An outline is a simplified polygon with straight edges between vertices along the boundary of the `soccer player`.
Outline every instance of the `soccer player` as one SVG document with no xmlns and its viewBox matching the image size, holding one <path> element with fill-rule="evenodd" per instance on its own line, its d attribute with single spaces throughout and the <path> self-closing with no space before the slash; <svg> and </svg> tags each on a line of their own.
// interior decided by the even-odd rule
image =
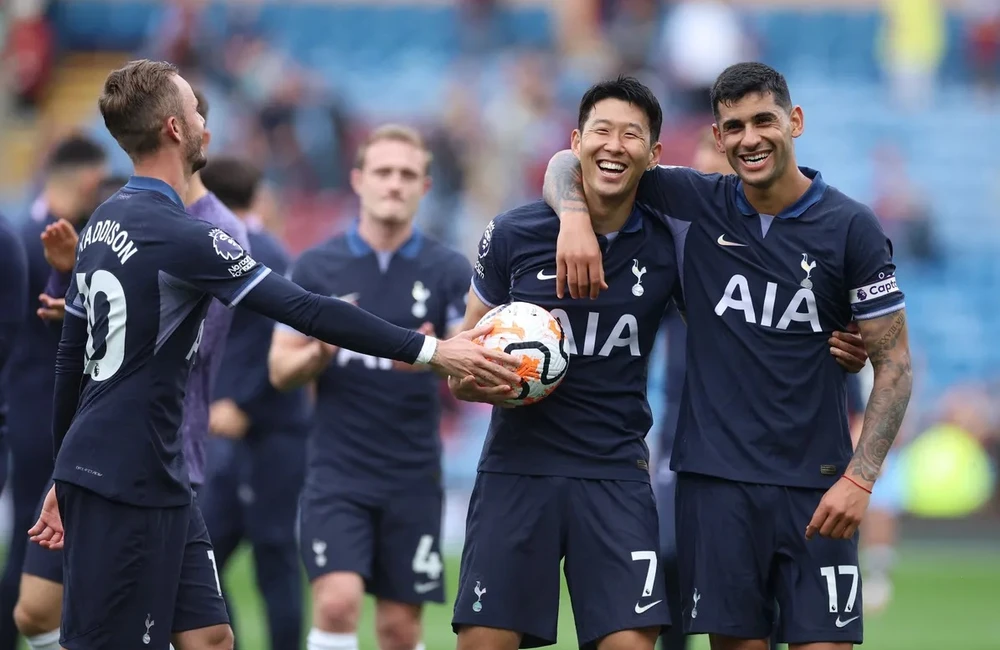
<svg viewBox="0 0 1000 650">
<path fill-rule="evenodd" d="M 3 215 L 0 215 L 0 276 L 3 280 L 0 284 L 0 373 L 3 373 L 16 343 L 17 336 L 25 318 L 28 290 L 28 271 L 26 255 L 19 237 Z M 6 482 L 7 475 L 6 436 L 6 401 L 0 384 L 0 449 L 3 453 L 0 465 L 0 490 Z"/>
<path fill-rule="evenodd" d="M 341 301 L 310 294 L 252 259 L 225 231 L 188 216 L 180 196 L 187 193 L 192 174 L 204 165 L 204 124 L 194 92 L 172 64 L 142 60 L 132 62 L 108 75 L 99 103 L 106 127 L 135 162 L 135 174 L 124 188 L 98 208 L 81 235 L 56 363 L 53 432 L 56 453 L 53 489 L 48 492 L 38 521 L 28 534 L 46 548 L 63 548 L 64 591 L 60 643 L 67 650 L 129 647 L 140 643 L 152 649 L 186 650 L 197 645 L 189 634 L 170 634 L 186 604 L 177 603 L 193 507 L 190 482 L 179 435 L 184 388 L 211 295 L 231 307 L 238 303 L 333 343 L 405 362 L 429 365 L 447 374 L 478 376 L 484 383 L 514 385 L 513 358 L 485 350 L 468 339 L 489 331 L 484 327 L 447 342 L 397 327 Z M 217 647 L 232 647 L 232 636 L 220 638 Z"/>
<path fill-rule="evenodd" d="M 678 472 L 677 501 L 678 540 L 685 632 L 710 634 L 713 649 L 755 650 L 767 647 L 776 599 L 780 610 L 778 637 L 792 648 L 843 649 L 863 640 L 856 533 L 883 461 L 897 433 L 910 396 L 912 379 L 903 296 L 897 285 L 890 245 L 871 210 L 826 184 L 817 171 L 796 166 L 793 139 L 804 131 L 803 109 L 792 105 L 785 78 L 764 64 L 744 63 L 725 69 L 712 89 L 716 141 L 739 176 L 704 175 L 690 169 L 658 167 L 643 176 L 636 200 L 671 226 L 677 243 L 688 330 L 688 367 L 671 467 Z M 573 295 L 598 294 L 610 283 L 603 280 L 600 248 L 594 241 L 576 159 L 563 151 L 551 160 L 545 195 L 559 210 L 565 231 L 560 237 L 560 271 Z M 845 372 L 827 359 L 830 332 L 844 328 L 855 318 L 874 368 L 874 384 L 857 450 L 853 453 L 848 425 Z"/>
<path fill-rule="evenodd" d="M 18 230 L 28 266 L 28 288 L 21 328 L 5 369 L 3 391 L 8 403 L 7 425 L 11 467 L 10 484 L 13 507 L 12 528 L 21 533 L 31 526 L 52 472 L 51 430 L 55 356 L 59 340 L 59 330 L 40 318 L 36 310 L 48 307 L 40 296 L 45 292 L 51 270 L 40 238 L 48 226 L 61 222 L 71 229 L 81 228 L 96 206 L 99 183 L 107 175 L 106 152 L 90 138 L 72 136 L 58 142 L 46 161 L 44 183 L 28 217 Z M 16 648 L 18 632 L 13 615 L 18 596 L 27 542 L 26 535 L 16 534 L 11 537 L 0 587 L 0 648 Z M 58 626 L 58 611 L 54 618 L 39 607 L 21 621 L 29 642 L 33 631 L 47 632 Z M 43 591 L 48 585 L 44 575 L 36 582 Z"/>
<path fill-rule="evenodd" d="M 205 483 L 201 504 L 221 573 L 242 539 L 252 543 L 257 583 L 266 605 L 271 648 L 302 648 L 302 584 L 295 525 L 298 502 L 305 474 L 305 445 L 310 409 L 305 388 L 281 393 L 270 384 L 267 359 L 275 322 L 250 310 L 238 310 L 234 316 L 212 400 Z M 214 156 L 200 173 L 204 185 L 246 224 L 254 258 L 283 275 L 291 262 L 280 241 L 262 228 L 252 212 L 262 174 L 250 163 L 234 158 Z"/>
<path fill-rule="evenodd" d="M 435 376 L 373 355 L 332 348 L 286 328 L 277 328 L 270 355 L 271 381 L 282 391 L 315 381 L 315 414 L 308 445 L 308 471 L 301 501 L 300 530 L 301 555 L 313 588 L 313 627 L 307 638 L 308 650 L 358 650 L 357 627 L 365 591 L 376 597 L 376 629 L 380 647 L 404 650 L 421 649 L 421 610 L 424 602 L 443 602 L 445 578 L 440 549 L 442 506 L 439 382 Z M 388 124 L 374 130 L 359 149 L 351 175 L 352 187 L 359 198 L 359 220 L 346 232 L 305 252 L 293 265 L 291 279 L 308 290 L 350 301 L 401 326 L 428 332 L 459 332 L 472 270 L 467 258 L 424 235 L 412 225 L 421 200 L 429 189 L 431 156 L 420 135 L 410 127 Z"/>
</svg>

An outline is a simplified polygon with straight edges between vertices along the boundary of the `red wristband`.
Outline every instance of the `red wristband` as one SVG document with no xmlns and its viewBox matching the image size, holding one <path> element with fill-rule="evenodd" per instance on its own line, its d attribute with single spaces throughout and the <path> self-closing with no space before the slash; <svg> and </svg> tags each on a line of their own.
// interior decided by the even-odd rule
<svg viewBox="0 0 1000 650">
<path fill-rule="evenodd" d="M 856 481 L 852 479 L 846 475 L 842 475 L 841 479 L 842 478 L 847 480 L 866 492 L 872 495 L 872 490 L 862 485 Z"/>
</svg>

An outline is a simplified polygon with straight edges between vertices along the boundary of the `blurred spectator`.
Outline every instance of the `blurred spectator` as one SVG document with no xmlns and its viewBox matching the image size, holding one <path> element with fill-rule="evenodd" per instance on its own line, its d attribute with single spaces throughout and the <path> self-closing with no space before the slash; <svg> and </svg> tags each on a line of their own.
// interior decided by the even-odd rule
<svg viewBox="0 0 1000 650">
<path fill-rule="evenodd" d="M 883 68 L 895 97 L 905 107 L 921 107 L 932 99 L 937 72 L 944 56 L 946 35 L 945 14 L 939 0 L 883 0 L 883 27 L 881 35 L 881 45 Z"/>
<path fill-rule="evenodd" d="M 967 28 L 967 42 L 969 60 L 975 81 L 981 89 L 990 93 L 995 92 L 1000 84 L 1000 4 L 992 0 L 970 0 Z"/>
<path fill-rule="evenodd" d="M 929 200 L 911 181 L 907 172 L 905 159 L 898 148 L 888 143 L 883 143 L 874 152 L 874 177 L 875 196 L 872 206 L 886 233 L 893 243 L 895 255 L 901 259 L 908 259 L 927 264 L 940 260 L 938 241 L 934 234 L 933 215 Z"/>
<path fill-rule="evenodd" d="M 39 0 L 21 0 L 10 3 L 9 12 L 5 12 L 3 31 L 7 32 L 3 40 L 4 65 L 10 74 L 9 78 L 17 105 L 21 109 L 33 109 L 38 105 L 50 79 L 55 56 L 53 37 L 45 13 L 45 3 Z"/>
</svg>

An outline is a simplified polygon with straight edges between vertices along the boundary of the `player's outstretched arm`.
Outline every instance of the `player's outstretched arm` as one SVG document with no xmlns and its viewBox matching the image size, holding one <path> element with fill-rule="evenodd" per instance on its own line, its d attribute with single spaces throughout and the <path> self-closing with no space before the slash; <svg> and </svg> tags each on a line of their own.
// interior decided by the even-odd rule
<svg viewBox="0 0 1000 650">
<path fill-rule="evenodd" d="M 571 150 L 564 150 L 555 154 L 550 160 L 544 177 L 543 199 L 560 217 L 560 230 L 557 242 L 557 269 L 556 288 L 558 297 L 562 298 L 567 285 L 572 298 L 576 298 L 588 295 L 593 299 L 597 297 L 599 292 L 606 289 L 601 251 L 592 225 L 583 190 L 581 166 L 579 160 Z"/>
<path fill-rule="evenodd" d="M 394 325 L 344 301 L 309 293 L 289 280 L 270 272 L 248 290 L 242 302 L 246 307 L 327 343 L 362 353 L 409 363 L 427 364 L 440 373 L 461 378 L 471 375 L 487 385 L 518 386 L 520 379 L 511 369 L 518 366 L 517 360 L 510 355 L 486 349 L 471 340 L 484 332 L 467 332 L 458 337 L 442 341 Z"/>
<path fill-rule="evenodd" d="M 850 539 L 855 534 L 867 508 L 871 492 L 886 457 L 896 438 L 908 405 L 912 388 L 912 374 L 905 309 L 900 309 L 887 315 L 859 321 L 860 333 L 874 368 L 874 383 L 864 416 L 862 428 L 854 454 L 843 477 L 824 496 L 806 530 L 807 539 L 817 534 L 838 539 Z"/>
<path fill-rule="evenodd" d="M 481 386 L 474 376 L 469 375 L 465 377 L 449 377 L 448 382 L 449 389 L 456 398 L 464 401 L 489 403 L 499 405 L 504 401 L 517 396 L 518 392 L 509 385 Z M 479 297 L 474 290 L 470 289 L 467 300 L 467 304 L 464 321 L 461 326 L 461 330 L 472 330 L 476 325 L 491 309 Z M 520 384 L 511 384 L 515 386 Z"/>
</svg>

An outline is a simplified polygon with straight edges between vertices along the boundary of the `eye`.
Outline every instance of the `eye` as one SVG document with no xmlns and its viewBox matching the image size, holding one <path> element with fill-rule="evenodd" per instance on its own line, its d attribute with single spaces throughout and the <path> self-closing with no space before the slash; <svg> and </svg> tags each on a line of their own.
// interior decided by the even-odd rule
<svg viewBox="0 0 1000 650">
<path fill-rule="evenodd" d="M 594 130 L 594 132 L 601 135 L 605 135 L 609 134 L 609 130 L 606 128 L 598 128 Z"/>
</svg>

